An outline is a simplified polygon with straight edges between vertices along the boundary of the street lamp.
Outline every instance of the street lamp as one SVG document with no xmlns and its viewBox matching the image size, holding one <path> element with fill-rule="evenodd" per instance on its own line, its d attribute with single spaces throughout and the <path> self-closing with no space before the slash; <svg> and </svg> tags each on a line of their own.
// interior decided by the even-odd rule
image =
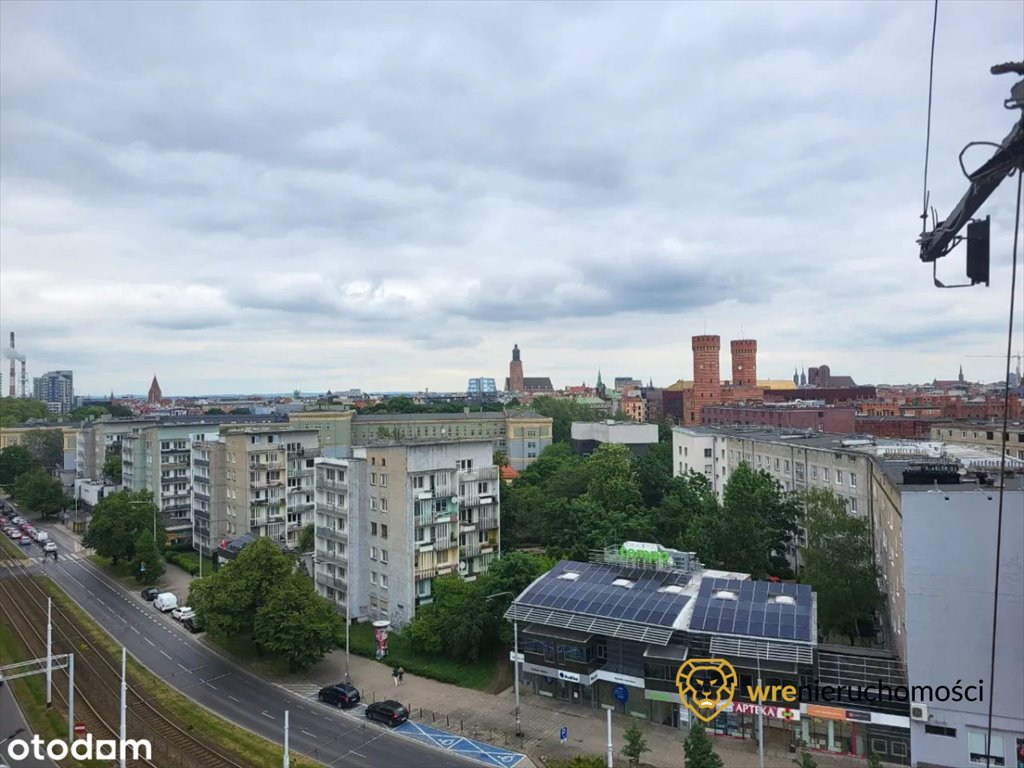
<svg viewBox="0 0 1024 768">
<path fill-rule="evenodd" d="M 516 728 L 516 736 L 523 736 L 522 732 L 520 714 L 520 686 L 518 636 L 518 621 L 514 617 L 513 622 L 514 632 L 513 651 L 514 673 L 515 712 Z M 487 595 L 483 600 L 489 600 L 496 597 L 510 595 L 515 597 L 515 593 L 508 591 Z"/>
</svg>

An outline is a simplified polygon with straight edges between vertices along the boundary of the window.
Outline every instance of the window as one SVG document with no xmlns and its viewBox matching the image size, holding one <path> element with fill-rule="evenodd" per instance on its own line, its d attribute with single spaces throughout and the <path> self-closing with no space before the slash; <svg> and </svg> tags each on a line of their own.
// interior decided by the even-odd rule
<svg viewBox="0 0 1024 768">
<path fill-rule="evenodd" d="M 791 472 L 790 471 L 790 463 L 787 459 L 784 463 L 784 471 L 787 473 Z"/>
<path fill-rule="evenodd" d="M 387 589 L 388 587 L 388 578 L 386 574 L 380 574 L 380 587 Z"/>
<path fill-rule="evenodd" d="M 836 483 L 841 485 L 843 482 L 843 473 L 842 471 L 837 469 L 836 472 Z"/>
<path fill-rule="evenodd" d="M 378 534 L 378 530 L 377 523 L 371 521 L 370 526 L 370 530 L 371 536 L 375 536 Z"/>
<path fill-rule="evenodd" d="M 707 458 L 712 458 L 713 452 L 712 454 L 712 449 L 708 448 L 704 450 L 704 457 Z"/>
<path fill-rule="evenodd" d="M 380 501 L 380 509 L 385 512 L 388 511 L 388 498 L 382 498 L 378 501 Z"/>
<path fill-rule="evenodd" d="M 413 479 L 413 485 L 414 489 L 423 489 L 425 485 L 425 480 L 424 476 L 415 476 Z"/>
<path fill-rule="evenodd" d="M 369 484 L 372 485 L 376 485 L 377 478 L 377 474 L 375 472 L 371 472 L 369 476 Z"/>
<path fill-rule="evenodd" d="M 388 477 L 386 473 L 381 473 L 380 478 L 380 485 L 383 487 L 387 487 L 387 477 Z"/>
<path fill-rule="evenodd" d="M 829 482 L 830 478 L 830 471 L 828 467 L 822 467 L 822 480 L 825 482 Z"/>
<path fill-rule="evenodd" d="M 388 553 L 386 549 L 380 549 L 380 560 L 383 564 L 387 564 L 388 560 Z"/>
<path fill-rule="evenodd" d="M 986 750 L 987 733 L 968 730 L 969 742 L 969 759 L 973 763 L 989 764 L 996 767 L 1005 765 L 1003 739 L 1001 735 L 993 734 Z"/>
<path fill-rule="evenodd" d="M 386 467 L 386 459 L 387 458 L 383 457 L 381 459 L 381 465 L 382 467 Z"/>
<path fill-rule="evenodd" d="M 851 471 L 850 476 L 850 486 L 856 488 L 857 486 L 857 476 L 853 473 Z"/>
<path fill-rule="evenodd" d="M 461 459 L 456 462 L 457 469 L 464 471 L 468 471 L 473 469 L 473 459 Z"/>
<path fill-rule="evenodd" d="M 848 499 L 849 505 L 849 510 L 854 513 L 858 512 L 857 499 L 856 497 L 851 497 Z"/>
<path fill-rule="evenodd" d="M 370 550 L 370 555 L 369 555 L 371 560 L 377 560 L 377 548 L 375 547 L 371 547 Z"/>
<path fill-rule="evenodd" d="M 774 468 L 777 472 L 780 468 L 780 459 L 775 457 L 774 462 Z"/>
<path fill-rule="evenodd" d="M 381 538 L 386 539 L 388 538 L 388 525 L 382 523 L 381 528 Z"/>
<path fill-rule="evenodd" d="M 377 510 L 377 499 L 374 497 L 370 497 L 369 501 L 371 510 Z"/>
<path fill-rule="evenodd" d="M 812 480 L 816 480 L 818 475 L 818 469 L 817 465 L 809 465 L 810 477 Z"/>
<path fill-rule="evenodd" d="M 926 734 L 943 736 L 955 738 L 956 736 L 956 729 L 938 725 L 926 724 L 925 729 Z"/>
<path fill-rule="evenodd" d="M 378 581 L 378 577 L 377 572 L 371 570 L 370 574 L 370 578 L 371 584 L 377 585 Z"/>
</svg>

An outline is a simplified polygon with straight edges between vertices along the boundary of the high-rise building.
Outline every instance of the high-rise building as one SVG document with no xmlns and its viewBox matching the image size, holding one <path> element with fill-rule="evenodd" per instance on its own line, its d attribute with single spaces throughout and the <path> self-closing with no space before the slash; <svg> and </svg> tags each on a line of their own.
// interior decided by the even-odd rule
<svg viewBox="0 0 1024 768">
<path fill-rule="evenodd" d="M 68 413 L 74 409 L 73 372 L 69 370 L 60 370 L 47 372 L 34 379 L 34 398 L 47 404 L 50 413 Z"/>
<path fill-rule="evenodd" d="M 316 580 L 318 592 L 334 600 L 342 610 L 347 599 L 354 617 L 388 620 L 397 628 L 412 620 L 417 606 L 432 601 L 433 578 L 452 573 L 470 580 L 485 572 L 500 549 L 500 483 L 491 443 L 488 439 L 462 442 L 397 444 L 353 448 L 352 459 L 320 459 L 316 464 Z"/>
<path fill-rule="evenodd" d="M 495 380 L 491 378 L 478 377 L 469 379 L 467 386 L 467 397 L 470 399 L 480 399 L 495 398 L 497 395 L 497 390 Z"/>
</svg>

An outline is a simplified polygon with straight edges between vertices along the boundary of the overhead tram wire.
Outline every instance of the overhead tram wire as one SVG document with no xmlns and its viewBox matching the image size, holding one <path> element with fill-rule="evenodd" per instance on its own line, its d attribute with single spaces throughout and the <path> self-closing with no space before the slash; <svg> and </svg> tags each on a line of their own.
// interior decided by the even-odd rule
<svg viewBox="0 0 1024 768">
<path fill-rule="evenodd" d="M 934 74 L 935 52 L 938 6 L 938 0 L 934 0 L 933 13 L 933 22 L 931 38 L 928 93 L 926 133 L 926 147 L 924 163 L 923 183 L 922 220 L 922 237 L 927 230 L 929 199 L 927 183 L 930 151 L 930 141 Z"/>
<path fill-rule="evenodd" d="M 1012 256 L 1011 263 L 1011 287 L 1009 307 L 1009 321 L 1003 401 L 1004 411 L 1002 425 L 1000 469 L 1000 483 L 998 495 L 997 527 L 991 649 L 990 654 L 989 698 L 987 718 L 986 749 L 986 767 L 991 765 L 991 741 L 993 722 L 996 640 L 998 609 L 1003 514 L 1006 479 L 1006 466 L 1011 363 L 1013 358 L 1012 349 L 1015 314 L 1016 282 L 1018 267 L 1018 250 L 1021 227 L 1022 183 L 1024 179 L 1024 173 L 1018 171 L 1018 183 Z"/>
</svg>

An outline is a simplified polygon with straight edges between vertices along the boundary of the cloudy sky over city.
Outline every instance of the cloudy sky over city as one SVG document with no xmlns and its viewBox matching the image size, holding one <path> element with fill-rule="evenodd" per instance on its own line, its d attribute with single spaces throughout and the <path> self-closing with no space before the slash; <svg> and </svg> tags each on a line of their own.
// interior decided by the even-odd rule
<svg viewBox="0 0 1024 768">
<path fill-rule="evenodd" d="M 690 336 L 704 332 L 759 339 L 761 377 L 791 377 L 795 365 L 826 364 L 861 383 L 924 381 L 936 377 L 999 380 L 1004 362 L 989 356 L 1005 353 L 1015 186 L 1006 181 L 983 211 L 993 219 L 992 287 L 939 291 L 918 254 L 932 4 L 928 3 L 587 3 L 169 4 L 4 2 L 0 8 L 0 332 L 15 331 L 30 374 L 72 368 L 78 393 L 144 392 L 156 372 L 166 393 L 462 389 L 469 376 L 504 378 L 513 343 L 520 344 L 526 376 L 550 376 L 557 386 L 628 374 L 663 385 L 691 376 Z M 944 2 L 939 6 L 930 176 L 931 202 L 944 217 L 967 188 L 956 157 L 968 141 L 1001 141 L 1018 115 L 1001 107 L 1015 77 L 989 75 L 990 65 L 1023 57 L 1024 6 L 1018 2 Z M 963 250 L 940 262 L 939 279 L 962 283 Z M 979 146 L 963 158 L 971 170 L 992 152 Z"/>
</svg>

